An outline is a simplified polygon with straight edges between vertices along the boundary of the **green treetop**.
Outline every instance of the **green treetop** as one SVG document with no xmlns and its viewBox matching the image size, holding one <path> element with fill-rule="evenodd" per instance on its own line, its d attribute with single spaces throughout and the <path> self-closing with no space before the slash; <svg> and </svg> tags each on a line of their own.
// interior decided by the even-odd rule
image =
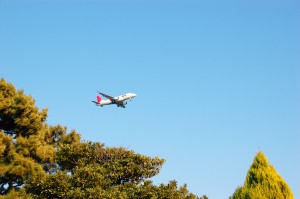
<svg viewBox="0 0 300 199">
<path fill-rule="evenodd" d="M 8 83 L 2 78 L 0 81 L 0 194 L 7 194 L 12 188 L 19 189 L 31 175 L 44 172 L 43 168 L 43 164 L 50 164 L 53 160 L 54 150 L 52 146 L 47 145 L 44 139 L 45 132 L 47 132 L 47 126 L 44 124 L 47 114 L 46 108 L 41 111 L 35 105 L 34 99 L 30 96 L 25 95 L 22 90 L 17 91 L 12 84 Z"/>
<path fill-rule="evenodd" d="M 291 190 L 288 185 L 280 175 L 276 171 L 274 167 L 270 165 L 266 157 L 262 152 L 258 152 L 255 157 L 251 166 L 247 174 L 245 182 L 243 187 L 239 187 L 235 192 L 231 198 L 234 199 L 276 199 L 292 199 L 294 198 Z"/>
</svg>

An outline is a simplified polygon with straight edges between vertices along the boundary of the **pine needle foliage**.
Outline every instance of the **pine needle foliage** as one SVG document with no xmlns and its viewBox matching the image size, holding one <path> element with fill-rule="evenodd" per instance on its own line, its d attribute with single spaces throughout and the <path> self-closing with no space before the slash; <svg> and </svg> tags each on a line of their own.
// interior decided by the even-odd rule
<svg viewBox="0 0 300 199">
<path fill-rule="evenodd" d="M 28 180 L 31 175 L 44 172 L 43 165 L 51 163 L 53 160 L 54 151 L 52 147 L 47 146 L 44 139 L 43 133 L 46 129 L 45 122 L 47 114 L 47 109 L 39 110 L 39 108 L 35 106 L 35 100 L 30 96 L 24 94 L 23 90 L 17 91 L 11 83 L 7 83 L 3 78 L 0 81 L 0 194 L 6 194 L 15 189 L 17 190 L 21 188 L 24 183 Z"/>
</svg>

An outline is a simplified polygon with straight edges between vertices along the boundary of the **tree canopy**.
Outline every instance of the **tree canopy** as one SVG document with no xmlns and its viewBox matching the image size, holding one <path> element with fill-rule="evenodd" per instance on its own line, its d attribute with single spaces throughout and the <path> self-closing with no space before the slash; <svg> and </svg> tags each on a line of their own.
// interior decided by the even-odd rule
<svg viewBox="0 0 300 199">
<path fill-rule="evenodd" d="M 288 185 L 283 179 L 276 171 L 274 167 L 270 165 L 266 157 L 260 150 L 256 155 L 250 168 L 247 174 L 243 187 L 238 187 L 231 198 L 234 199 L 269 199 L 273 198 L 280 199 L 292 199 L 294 198 L 291 190 Z"/>
<path fill-rule="evenodd" d="M 189 192 L 186 185 L 178 186 L 176 181 L 171 181 L 167 184 L 154 185 L 150 178 L 158 174 L 165 160 L 157 157 L 151 157 L 140 154 L 122 147 L 107 147 L 103 144 L 98 142 L 86 142 L 81 140 L 81 135 L 74 130 L 68 133 L 67 128 L 60 125 L 50 126 L 46 123 L 47 113 L 47 109 L 40 110 L 35 104 L 35 100 L 30 96 L 26 95 L 23 90 L 16 90 L 13 84 L 6 82 L 3 78 L 0 81 L 0 198 L 113 198 L 176 198 L 181 199 L 208 198 L 205 196 L 199 197 Z"/>
</svg>

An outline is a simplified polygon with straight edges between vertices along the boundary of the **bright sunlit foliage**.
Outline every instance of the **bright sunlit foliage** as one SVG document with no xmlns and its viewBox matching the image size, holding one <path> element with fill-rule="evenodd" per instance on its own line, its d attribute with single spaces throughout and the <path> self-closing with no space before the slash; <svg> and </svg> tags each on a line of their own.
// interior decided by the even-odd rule
<svg viewBox="0 0 300 199">
<path fill-rule="evenodd" d="M 274 167 L 268 163 L 266 156 L 260 151 L 256 155 L 252 164 L 247 174 L 245 182 L 243 187 L 237 188 L 235 192 L 231 198 L 234 199 L 244 199 L 242 198 L 249 199 L 269 199 L 273 198 L 280 199 L 294 199 L 293 195 L 287 183 L 283 179 L 276 171 Z"/>
</svg>

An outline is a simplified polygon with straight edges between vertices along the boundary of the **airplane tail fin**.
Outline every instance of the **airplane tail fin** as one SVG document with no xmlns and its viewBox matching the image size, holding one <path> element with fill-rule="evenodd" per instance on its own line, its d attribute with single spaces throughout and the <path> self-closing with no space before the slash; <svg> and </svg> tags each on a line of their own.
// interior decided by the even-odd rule
<svg viewBox="0 0 300 199">
<path fill-rule="evenodd" d="M 97 96 L 97 101 L 91 101 L 97 105 L 99 105 L 101 101 L 102 100 L 100 96 Z"/>
</svg>

